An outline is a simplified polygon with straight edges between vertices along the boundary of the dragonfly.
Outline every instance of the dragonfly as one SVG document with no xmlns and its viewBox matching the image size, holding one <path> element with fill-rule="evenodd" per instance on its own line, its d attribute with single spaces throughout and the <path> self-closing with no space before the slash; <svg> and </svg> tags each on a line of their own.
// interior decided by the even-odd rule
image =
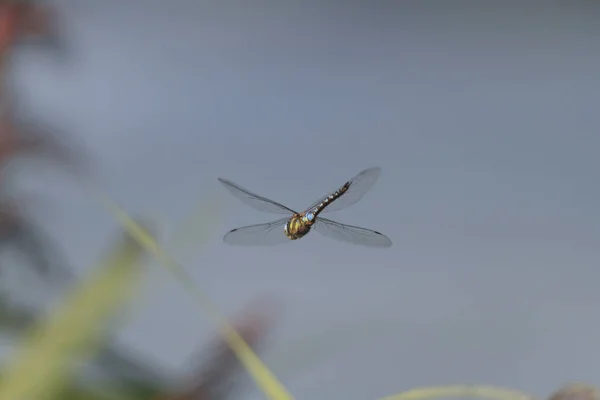
<svg viewBox="0 0 600 400">
<path fill-rule="evenodd" d="M 300 239 L 305 236 L 313 229 L 326 237 L 348 243 L 372 247 L 391 247 L 392 243 L 388 237 L 379 232 L 365 228 L 344 224 L 322 217 L 320 215 L 349 207 L 359 201 L 372 187 L 380 175 L 381 170 L 378 166 L 362 171 L 336 190 L 316 201 L 303 212 L 298 212 L 286 206 L 245 189 L 227 179 L 217 178 L 227 190 L 244 203 L 258 210 L 278 214 L 285 214 L 287 217 L 266 223 L 237 228 L 226 233 L 223 239 L 225 243 L 232 245 L 275 245 Z"/>
</svg>

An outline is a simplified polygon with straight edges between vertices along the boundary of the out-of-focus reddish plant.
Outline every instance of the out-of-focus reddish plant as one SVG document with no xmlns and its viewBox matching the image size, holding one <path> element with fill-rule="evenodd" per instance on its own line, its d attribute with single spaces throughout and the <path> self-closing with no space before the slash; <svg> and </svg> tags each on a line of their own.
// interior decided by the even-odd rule
<svg viewBox="0 0 600 400">
<path fill-rule="evenodd" d="M 553 393 L 549 398 L 549 400 L 600 400 L 600 391 L 592 386 L 580 383 L 575 383 L 564 386 L 560 389 Z"/>
<path fill-rule="evenodd" d="M 18 122 L 14 115 L 11 101 L 7 99 L 9 92 L 3 91 L 0 96 L 4 101 L 0 101 L 0 234 L 0 245 L 10 245 L 18 247 L 29 260 L 34 262 L 29 264 L 48 277 L 53 272 L 58 272 L 66 279 L 64 260 L 59 261 L 55 259 L 60 253 L 47 235 L 43 234 L 40 228 L 27 215 L 26 211 L 27 201 L 23 201 L 23 197 L 7 197 L 8 188 L 7 171 L 8 164 L 17 157 L 27 155 L 34 155 L 38 157 L 46 156 L 66 167 L 77 174 L 85 173 L 88 158 L 79 152 L 74 150 L 49 129 L 43 129 L 40 125 Z M 49 265 L 54 261 L 58 261 L 55 269 Z"/>
<path fill-rule="evenodd" d="M 4 57 L 7 53 L 19 40 L 32 37 L 42 39 L 48 43 L 57 43 L 58 32 L 56 21 L 56 14 L 51 7 L 38 4 L 30 0 L 0 0 L 0 57 Z"/>
<path fill-rule="evenodd" d="M 159 395 L 153 400 L 221 400 L 230 398 L 235 389 L 239 387 L 238 383 L 244 371 L 242 366 L 231 349 L 223 339 L 219 338 L 199 356 L 200 366 L 190 377 L 190 382 L 182 390 L 175 393 Z M 252 303 L 232 321 L 232 326 L 254 350 L 262 344 L 274 321 L 274 300 L 261 299 Z"/>
<path fill-rule="evenodd" d="M 8 98 L 9 92 L 5 87 L 0 94 L 2 100 L 0 106 L 0 168 L 4 170 L 8 163 L 16 157 L 27 156 L 34 156 L 38 158 L 46 158 L 59 163 L 62 167 L 67 167 L 70 172 L 80 175 L 91 172 L 90 163 L 90 155 L 85 152 L 81 146 L 75 144 L 74 139 L 60 134 L 59 130 L 46 123 L 41 123 L 30 120 L 23 120 L 16 117 L 11 99 Z"/>
</svg>

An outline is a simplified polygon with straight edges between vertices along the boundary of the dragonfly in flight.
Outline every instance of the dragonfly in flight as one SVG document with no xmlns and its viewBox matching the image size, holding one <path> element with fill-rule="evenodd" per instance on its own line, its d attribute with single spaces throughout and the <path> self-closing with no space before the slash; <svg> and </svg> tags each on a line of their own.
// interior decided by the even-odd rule
<svg viewBox="0 0 600 400">
<path fill-rule="evenodd" d="M 360 227 L 343 224 L 320 216 L 322 214 L 343 209 L 358 202 L 371 188 L 379 177 L 381 170 L 378 166 L 361 172 L 338 189 L 323 197 L 314 203 L 303 212 L 298 212 L 286 206 L 251 192 L 228 180 L 221 178 L 217 178 L 230 193 L 246 204 L 258 210 L 278 214 L 285 214 L 287 217 L 266 223 L 237 228 L 230 231 L 223 238 L 224 242 L 233 245 L 274 245 L 302 238 L 313 229 L 323 235 L 344 242 L 372 247 L 389 247 L 393 244 L 390 239 L 379 232 Z"/>
</svg>

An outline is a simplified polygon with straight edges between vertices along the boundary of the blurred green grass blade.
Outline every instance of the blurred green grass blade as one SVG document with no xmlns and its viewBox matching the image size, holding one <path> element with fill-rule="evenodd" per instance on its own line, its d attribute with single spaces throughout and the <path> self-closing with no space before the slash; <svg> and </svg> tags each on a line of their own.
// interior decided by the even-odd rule
<svg viewBox="0 0 600 400">
<path fill-rule="evenodd" d="M 72 365 L 71 358 L 75 355 L 89 355 L 102 334 L 102 325 L 117 311 L 121 309 L 123 303 L 132 295 L 134 286 L 140 279 L 142 249 L 128 237 L 120 240 L 101 265 L 71 291 L 56 311 L 38 323 L 13 356 L 13 361 L 9 362 L 0 385 L 0 400 L 51 398 L 65 381 Z"/>
<path fill-rule="evenodd" d="M 150 365 L 146 366 L 139 363 L 141 358 L 126 359 L 133 353 L 129 348 L 125 353 L 118 348 L 107 348 L 94 359 L 96 363 L 103 366 L 119 384 L 127 387 L 127 392 L 146 393 L 141 397 L 137 394 L 135 398 L 152 398 L 167 389 L 166 378 Z M 210 218 L 207 214 L 206 204 L 211 205 L 206 199 L 200 199 L 191 210 L 189 214 L 178 223 L 171 238 L 169 247 L 176 249 L 177 254 L 182 254 L 189 257 L 199 251 L 199 244 L 205 243 L 209 237 L 210 232 L 214 232 L 213 227 L 207 223 Z M 156 214 L 153 220 L 164 221 L 164 217 Z M 154 267 L 155 258 L 147 262 Z M 156 267 L 163 268 L 157 263 Z"/>
<path fill-rule="evenodd" d="M 290 400 L 294 398 L 279 381 L 273 373 L 254 352 L 238 333 L 233 329 L 204 292 L 196 285 L 183 267 L 168 253 L 158 243 L 150 234 L 136 223 L 121 207 L 96 188 L 96 195 L 106 209 L 138 243 L 160 260 L 163 264 L 181 284 L 185 286 L 196 298 L 200 306 L 217 324 L 223 337 L 234 352 L 241 363 L 253 379 L 259 389 L 271 400 Z M 215 207 L 208 208 L 214 216 Z"/>
<path fill-rule="evenodd" d="M 182 218 L 177 224 L 169 240 L 169 247 L 182 258 L 187 258 L 197 254 L 199 250 L 199 244 L 205 243 L 210 238 L 210 233 L 215 231 L 212 226 L 206 223 L 214 220 L 207 213 L 207 209 L 210 209 L 211 202 L 204 199 L 199 199 L 186 217 Z M 163 382 L 163 378 L 151 379 L 141 381 L 134 379 L 127 375 L 121 375 L 117 372 L 114 378 L 127 387 L 129 391 L 133 391 L 137 393 L 146 393 L 140 398 L 153 398 L 161 394 L 166 388 Z M 105 364 L 108 368 L 117 366 L 121 371 L 124 367 L 133 370 L 140 367 L 132 365 L 126 360 L 115 358 L 120 354 L 107 353 L 98 355 L 104 358 Z M 153 214 L 155 220 L 162 221 L 166 221 L 165 217 L 159 214 Z M 149 262 L 154 267 L 155 258 Z M 158 263 L 155 267 L 162 268 Z M 150 375 L 144 372 L 144 375 Z M 136 399 L 141 397 L 137 396 Z"/>
<path fill-rule="evenodd" d="M 151 398 L 154 394 L 149 394 L 146 392 L 134 392 L 130 390 L 121 390 L 93 389 L 72 385 L 71 385 L 56 394 L 54 398 L 62 400 L 146 400 Z"/>
<path fill-rule="evenodd" d="M 427 387 L 417 388 L 394 395 L 384 397 L 378 400 L 416 400 L 437 399 L 453 397 L 466 398 L 483 398 L 491 400 L 534 400 L 533 396 L 519 391 L 497 387 L 474 385 L 451 385 L 453 386 Z"/>
<path fill-rule="evenodd" d="M 215 233 L 212 229 L 207 229 L 207 214 L 206 216 L 207 205 L 207 201 L 199 201 L 193 211 L 189 216 L 179 223 L 176 231 L 173 236 L 171 246 L 175 254 L 183 254 L 185 255 L 192 250 L 196 251 L 199 243 L 203 243 L 206 242 L 210 234 Z"/>
</svg>

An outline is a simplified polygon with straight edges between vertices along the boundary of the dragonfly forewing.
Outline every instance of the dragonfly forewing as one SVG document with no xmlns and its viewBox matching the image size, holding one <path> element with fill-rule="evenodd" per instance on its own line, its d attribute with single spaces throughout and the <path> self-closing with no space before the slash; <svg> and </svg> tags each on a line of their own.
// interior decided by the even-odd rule
<svg viewBox="0 0 600 400">
<path fill-rule="evenodd" d="M 260 211 L 268 212 L 278 214 L 289 214 L 290 216 L 296 212 L 281 204 L 251 192 L 226 179 L 218 178 L 218 179 L 230 193 L 246 204 Z"/>
<path fill-rule="evenodd" d="M 233 245 L 275 245 L 292 241 L 285 235 L 284 226 L 288 219 L 289 218 L 283 218 L 272 222 L 254 225 L 233 229 L 224 236 L 224 242 Z"/>
<path fill-rule="evenodd" d="M 343 224 L 327 219 L 318 217 L 314 225 L 314 229 L 321 234 L 335 240 L 371 247 L 392 247 L 392 242 L 388 237 L 378 232 L 364 228 Z"/>
</svg>

